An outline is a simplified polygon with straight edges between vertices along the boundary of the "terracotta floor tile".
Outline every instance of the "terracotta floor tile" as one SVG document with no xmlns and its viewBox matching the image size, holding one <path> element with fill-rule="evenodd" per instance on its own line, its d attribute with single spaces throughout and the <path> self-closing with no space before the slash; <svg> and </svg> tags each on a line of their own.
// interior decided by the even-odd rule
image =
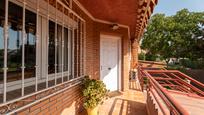
<svg viewBox="0 0 204 115">
<path fill-rule="evenodd" d="M 132 86 L 133 86 L 129 91 L 123 92 L 121 95 L 118 91 L 118 93 L 119 94 L 115 93 L 116 96 L 114 96 L 105 101 L 99 108 L 99 115 L 104 115 L 106 112 L 106 115 L 147 115 L 145 103 L 145 99 L 143 93 L 138 89 L 137 85 L 134 85 L 132 81 Z"/>
<path fill-rule="evenodd" d="M 113 96 L 105 101 L 102 105 L 99 106 L 99 115 L 147 115 L 146 106 L 146 104 L 144 96 L 142 92 L 140 91 L 139 86 L 135 81 L 131 81 L 130 90 L 125 92 L 119 93 L 121 92 L 114 92 L 114 95 L 116 96 Z"/>
</svg>

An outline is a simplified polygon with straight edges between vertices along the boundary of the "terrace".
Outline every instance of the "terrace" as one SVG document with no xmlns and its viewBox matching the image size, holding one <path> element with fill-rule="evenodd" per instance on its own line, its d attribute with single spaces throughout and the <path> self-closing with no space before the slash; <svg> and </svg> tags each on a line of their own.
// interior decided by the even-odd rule
<svg viewBox="0 0 204 115">
<path fill-rule="evenodd" d="M 178 71 L 172 70 L 165 70 L 162 68 L 154 68 L 138 67 L 139 77 L 136 81 L 135 79 L 130 80 L 129 86 L 129 90 L 125 92 L 115 92 L 110 94 L 110 98 L 106 100 L 103 104 L 99 106 L 99 115 L 133 115 L 137 114 L 142 115 L 152 115 L 156 114 L 163 115 L 171 115 L 169 114 L 178 115 L 183 114 L 188 115 L 186 114 L 192 115 L 196 114 L 197 115 L 201 115 L 204 111 L 203 107 L 204 101 L 204 84 L 197 81 Z M 84 112 L 80 113 L 86 115 L 86 111 L 82 111 Z M 144 84 L 146 78 L 148 82 Z"/>
<path fill-rule="evenodd" d="M 61 114 L 66 115 L 87 114 L 82 105 L 83 99 L 81 92 L 81 82 L 85 75 L 90 75 L 92 79 L 102 80 L 110 91 L 110 98 L 100 105 L 99 110 L 99 115 L 133 115 L 137 114 L 142 115 L 151 114 L 149 115 L 160 114 L 191 114 L 193 110 L 201 114 L 204 110 L 201 105 L 204 104 L 203 99 L 204 94 L 203 90 L 204 86 L 203 84 L 177 71 L 170 71 L 157 68 L 137 67 L 138 63 L 138 47 L 140 39 L 157 2 L 157 0 L 118 0 L 117 2 L 113 0 L 91 0 L 87 1 L 83 0 L 1 0 L 0 3 L 0 96 L 0 114 L 18 114 L 22 115 L 35 114 L 44 115 L 51 114 L 56 115 Z M 158 63 L 150 63 L 153 65 Z M 137 74 L 133 74 L 136 70 Z M 163 64 L 158 65 L 163 67 Z"/>
<path fill-rule="evenodd" d="M 137 114 L 142 115 L 148 115 L 146 114 L 152 115 L 156 114 L 163 115 L 168 115 L 172 114 L 176 115 L 183 114 L 201 115 L 204 111 L 203 107 L 204 101 L 204 84 L 197 81 L 178 71 L 172 70 L 163 70 L 163 68 L 144 68 L 138 67 L 139 75 L 139 80 L 131 80 L 129 86 L 130 84 L 129 90 L 125 92 L 115 92 L 111 94 L 110 98 L 103 103 L 99 108 L 99 115 L 133 115 Z M 150 81 L 146 84 L 144 83 L 146 78 Z M 86 114 L 85 112 L 82 114 Z"/>
</svg>

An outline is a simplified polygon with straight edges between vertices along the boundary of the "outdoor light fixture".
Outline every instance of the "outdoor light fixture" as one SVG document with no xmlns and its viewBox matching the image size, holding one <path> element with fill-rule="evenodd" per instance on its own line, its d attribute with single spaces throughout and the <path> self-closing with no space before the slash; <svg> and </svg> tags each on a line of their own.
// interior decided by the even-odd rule
<svg viewBox="0 0 204 115">
<path fill-rule="evenodd" d="M 117 24 L 112 24 L 111 27 L 113 30 L 117 30 L 119 27 L 119 25 Z"/>
</svg>

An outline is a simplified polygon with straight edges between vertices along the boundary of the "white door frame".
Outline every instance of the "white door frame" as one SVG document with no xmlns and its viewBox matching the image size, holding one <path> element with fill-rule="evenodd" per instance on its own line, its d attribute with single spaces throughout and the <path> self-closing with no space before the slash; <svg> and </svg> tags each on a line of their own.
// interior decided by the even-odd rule
<svg viewBox="0 0 204 115">
<path fill-rule="evenodd" d="M 118 39 L 118 66 L 119 64 L 117 71 L 118 69 L 118 91 L 121 91 L 122 88 L 121 83 L 122 85 L 121 78 L 122 80 L 121 76 L 122 78 L 121 73 L 122 73 L 121 69 L 122 71 L 121 66 L 122 53 L 121 50 L 122 52 L 121 47 L 121 41 L 122 37 L 120 36 L 111 35 L 101 34 L 100 36 L 100 81 L 102 78 L 101 74 L 102 76 L 101 69 L 101 55 L 102 51 L 101 50 L 102 49 L 101 46 L 102 48 L 101 41 L 101 40 L 105 38 L 114 39 Z"/>
</svg>

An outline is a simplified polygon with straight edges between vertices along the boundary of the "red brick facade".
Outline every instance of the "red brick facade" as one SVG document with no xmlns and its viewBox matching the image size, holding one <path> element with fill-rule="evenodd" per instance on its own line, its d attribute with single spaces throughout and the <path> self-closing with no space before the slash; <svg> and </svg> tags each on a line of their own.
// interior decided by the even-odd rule
<svg viewBox="0 0 204 115">
<path fill-rule="evenodd" d="M 109 24 L 102 23 L 93 21 L 90 17 L 83 12 L 74 2 L 73 5 L 73 10 L 86 21 L 86 50 L 85 54 L 86 56 L 85 67 L 85 71 L 87 75 L 91 75 L 92 78 L 99 79 L 100 77 L 100 35 L 103 34 L 114 35 L 118 36 L 118 35 L 122 37 L 122 53 L 121 73 L 122 89 L 123 91 L 128 90 L 129 86 L 128 84 L 129 82 L 130 57 L 130 40 L 128 37 L 128 28 L 120 27 L 120 28 L 116 30 L 112 30 Z M 20 115 L 36 114 L 43 115 L 50 115 L 48 114 L 56 115 L 60 114 L 66 111 L 68 111 L 70 115 L 78 114 L 79 113 L 82 107 L 81 101 L 81 97 L 82 99 L 80 87 L 79 85 L 74 87 L 47 99 L 36 104 L 30 107 L 29 107 L 18 113 Z"/>
<path fill-rule="evenodd" d="M 110 26 L 112 25 L 108 24 L 107 24 L 94 21 L 87 15 L 74 3 L 73 4 L 73 10 L 78 14 L 84 19 L 86 20 L 86 62 L 86 74 L 92 76 L 92 78 L 99 79 L 100 73 L 100 35 L 103 34 L 121 36 L 122 38 L 122 69 L 121 73 L 122 77 L 122 86 L 122 90 L 127 90 L 128 88 L 129 73 L 130 63 L 130 40 L 128 37 L 128 28 L 120 27 L 120 28 L 116 30 L 112 30 Z"/>
<path fill-rule="evenodd" d="M 79 113 L 81 109 L 81 106 L 80 106 L 82 103 L 81 97 L 80 86 L 74 86 L 76 87 L 72 87 L 72 88 L 65 91 L 49 98 L 38 103 L 17 113 L 19 115 L 58 115 L 62 113 L 64 111 L 62 110 L 68 109 L 70 111 L 71 115 L 73 114 L 74 115 Z"/>
<path fill-rule="evenodd" d="M 131 57 L 132 55 L 131 62 L 131 68 L 136 69 L 138 65 L 138 49 L 139 41 L 137 40 L 132 40 L 131 43 L 131 55 L 132 53 Z"/>
</svg>

